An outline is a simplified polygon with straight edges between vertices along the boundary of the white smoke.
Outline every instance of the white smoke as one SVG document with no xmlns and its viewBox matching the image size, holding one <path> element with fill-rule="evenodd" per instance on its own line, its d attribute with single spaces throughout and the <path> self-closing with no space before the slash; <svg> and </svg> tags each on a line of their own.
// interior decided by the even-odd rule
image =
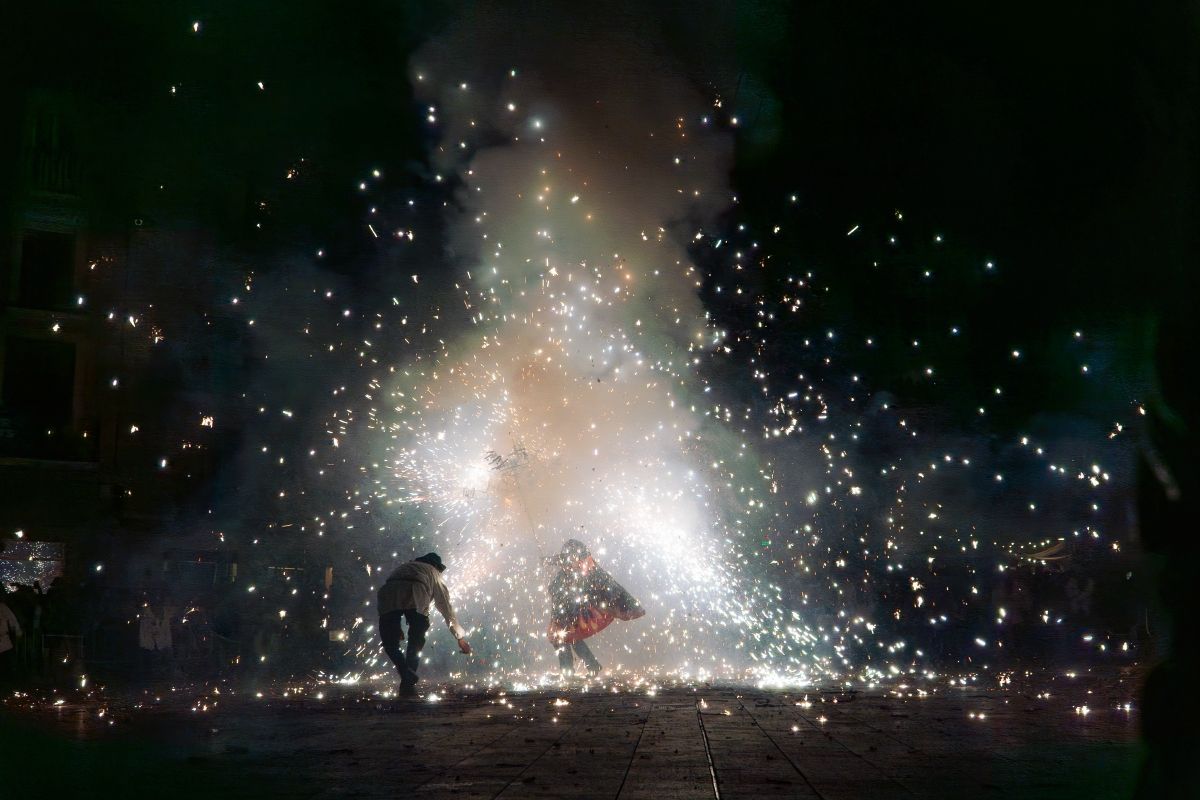
<svg viewBox="0 0 1200 800">
<path fill-rule="evenodd" d="M 707 396 L 694 364 L 721 339 L 705 318 L 687 246 L 731 200 L 728 182 L 732 142 L 709 122 L 712 100 L 698 90 L 695 78 L 626 27 L 636 20 L 573 15 L 525 24 L 539 6 L 476 4 L 441 37 L 419 52 L 412 67 L 428 123 L 438 131 L 435 180 L 458 182 L 457 207 L 448 208 L 449 261 L 469 325 L 433 359 L 413 361 L 396 371 L 389 428 L 393 440 L 381 493 L 394 505 L 420 508 L 424 538 L 452 564 L 447 576 L 462 598 L 463 617 L 485 631 L 497 666 L 530 672 L 554 661 L 545 636 L 548 576 L 537 565 L 568 537 L 580 538 L 648 608 L 648 617 L 601 633 L 599 657 L 611 666 L 653 666 L 689 674 L 728 670 L 746 660 L 714 642 L 714 628 L 740 646 L 754 627 L 752 591 L 736 576 L 737 551 L 727 524 L 729 507 L 738 505 L 730 464 L 745 455 L 735 440 L 702 424 Z"/>
</svg>

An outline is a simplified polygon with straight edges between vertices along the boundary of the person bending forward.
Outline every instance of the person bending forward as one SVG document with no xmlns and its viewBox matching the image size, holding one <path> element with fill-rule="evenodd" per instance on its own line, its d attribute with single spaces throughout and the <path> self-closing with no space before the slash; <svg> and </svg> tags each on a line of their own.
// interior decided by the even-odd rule
<svg viewBox="0 0 1200 800">
<path fill-rule="evenodd" d="M 432 603 L 442 615 L 456 639 L 461 652 L 469 656 L 471 649 L 453 611 L 447 587 L 440 575 L 446 568 L 438 554 L 432 552 L 399 566 L 391 575 L 378 593 L 379 633 L 386 652 L 401 676 L 400 695 L 416 696 L 417 670 L 429 627 L 429 608 Z M 402 651 L 399 644 L 405 640 L 404 622 L 408 627 L 406 648 Z"/>
</svg>

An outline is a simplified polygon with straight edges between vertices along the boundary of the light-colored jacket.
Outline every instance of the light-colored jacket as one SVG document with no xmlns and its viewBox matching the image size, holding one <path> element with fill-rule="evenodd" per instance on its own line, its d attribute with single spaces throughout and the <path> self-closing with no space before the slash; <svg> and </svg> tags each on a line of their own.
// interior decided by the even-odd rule
<svg viewBox="0 0 1200 800">
<path fill-rule="evenodd" d="M 448 589 L 436 567 L 419 561 L 410 561 L 396 569 L 377 593 L 379 615 L 389 612 L 412 609 L 428 617 L 430 605 L 434 605 L 444 618 L 455 638 L 463 638 L 465 633 L 458 623 L 451 604 Z"/>
<path fill-rule="evenodd" d="M 15 645 L 14 639 L 22 634 L 20 626 L 13 612 L 4 602 L 0 601 L 0 654 L 13 649 Z"/>
</svg>

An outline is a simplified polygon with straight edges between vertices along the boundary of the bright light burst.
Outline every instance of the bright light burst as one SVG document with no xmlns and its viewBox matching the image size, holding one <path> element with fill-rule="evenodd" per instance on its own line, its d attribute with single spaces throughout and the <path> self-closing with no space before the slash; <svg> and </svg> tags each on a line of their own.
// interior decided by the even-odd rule
<svg viewBox="0 0 1200 800">
<path fill-rule="evenodd" d="M 808 647 L 817 638 L 797 619 L 778 625 L 778 591 L 745 569 L 755 519 L 763 510 L 752 454 L 737 435 L 713 420 L 711 396 L 699 366 L 722 340 L 696 299 L 697 271 L 668 225 L 691 214 L 712 212 L 695 198 L 720 174 L 724 146 L 718 135 L 669 115 L 656 120 L 643 147 L 621 153 L 562 116 L 557 126 L 533 124 L 540 138 L 522 141 L 522 122 L 495 121 L 508 139 L 502 146 L 478 149 L 469 137 L 477 107 L 441 110 L 437 124 L 463 155 L 443 166 L 460 174 L 464 207 L 452 234 L 480 244 L 480 254 L 453 286 L 472 327 L 458 338 L 391 368 L 375 387 L 386 401 L 370 411 L 373 424 L 388 440 L 373 489 L 410 532 L 444 554 L 464 620 L 474 623 L 493 668 L 535 672 L 548 666 L 546 574 L 539 565 L 568 538 L 581 538 L 648 608 L 646 619 L 615 627 L 601 637 L 610 667 L 697 674 L 741 674 L 770 655 L 781 656 L 797 677 L 824 661 Z M 631 178 L 620 163 L 641 162 L 644 171 Z M 691 172 L 679 168 L 683 161 L 708 162 Z M 509 80 L 504 92 L 519 93 Z"/>
<path fill-rule="evenodd" d="M 783 686 L 817 679 L 938 680 L 945 665 L 964 686 L 994 668 L 1016 623 L 1062 626 L 1063 606 L 1013 613 L 1030 593 L 1011 577 L 1022 565 L 1051 563 L 1069 549 L 1070 537 L 1101 542 L 1099 527 L 1073 510 L 1083 498 L 1094 516 L 1111 477 L 1090 447 L 1081 457 L 1052 456 L 1023 437 L 1016 454 L 995 458 L 951 429 L 940 431 L 923 410 L 895 407 L 884 393 L 872 398 L 869 375 L 834 376 L 835 357 L 849 347 L 832 328 L 797 339 L 793 321 L 826 286 L 810 271 L 765 286 L 748 275 L 770 257 L 751 231 L 712 221 L 735 201 L 725 184 L 730 133 L 702 111 L 711 104 L 687 89 L 663 107 L 643 108 L 636 98 L 599 110 L 555 102 L 554 86 L 525 87 L 514 69 L 493 80 L 448 81 L 439 93 L 435 65 L 421 70 L 429 124 L 438 139 L 432 185 L 453 185 L 454 202 L 446 204 L 447 243 L 458 255 L 410 277 L 421 308 L 392 299 L 398 319 L 377 315 L 400 334 L 398 361 L 379 360 L 370 341 L 357 354 L 370 373 L 366 410 L 335 413 L 333 448 L 363 418 L 369 450 L 361 467 L 385 546 L 397 561 L 434 548 L 451 564 L 447 578 L 477 653 L 469 668 L 447 664 L 451 677 L 486 685 L 546 685 L 555 661 L 548 637 L 547 558 L 568 538 L 580 538 L 648 610 L 644 618 L 610 627 L 596 640 L 598 654 L 615 678 L 640 687 L 662 679 L 728 679 Z M 982 492 L 1010 492 L 1003 469 L 1041 470 L 1048 461 L 1060 510 L 1036 523 L 1035 536 L 1003 528 L 1014 513 L 1042 514 L 1037 505 L 1012 496 L 1007 511 L 979 513 Z M 828 375 L 773 376 L 768 366 L 780 332 Z M 701 287 L 751 310 L 754 321 L 744 332 L 726 333 L 699 301 Z M 387 671 L 368 621 L 356 646 L 368 671 Z M 947 381 L 915 339 L 905 345 L 924 381 Z M 877 336 L 856 337 L 865 353 L 882 346 Z M 391 567 L 367 567 L 377 585 Z M 965 338 L 964 327 L 952 323 L 946 336 Z M 868 438 L 885 457 L 862 452 Z M 538 109 L 526 119 L 513 109 Z"/>
</svg>

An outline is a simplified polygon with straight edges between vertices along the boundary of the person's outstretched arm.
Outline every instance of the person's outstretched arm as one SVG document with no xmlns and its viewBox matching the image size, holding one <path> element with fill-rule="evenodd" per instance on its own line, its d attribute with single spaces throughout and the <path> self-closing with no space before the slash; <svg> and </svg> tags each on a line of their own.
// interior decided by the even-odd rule
<svg viewBox="0 0 1200 800">
<path fill-rule="evenodd" d="M 465 633 L 458 623 L 451 604 L 448 589 L 444 582 L 439 578 L 434 582 L 433 593 L 435 606 L 444 618 L 457 641 L 460 649 L 464 654 L 470 654 L 470 647 L 465 638 Z"/>
</svg>

